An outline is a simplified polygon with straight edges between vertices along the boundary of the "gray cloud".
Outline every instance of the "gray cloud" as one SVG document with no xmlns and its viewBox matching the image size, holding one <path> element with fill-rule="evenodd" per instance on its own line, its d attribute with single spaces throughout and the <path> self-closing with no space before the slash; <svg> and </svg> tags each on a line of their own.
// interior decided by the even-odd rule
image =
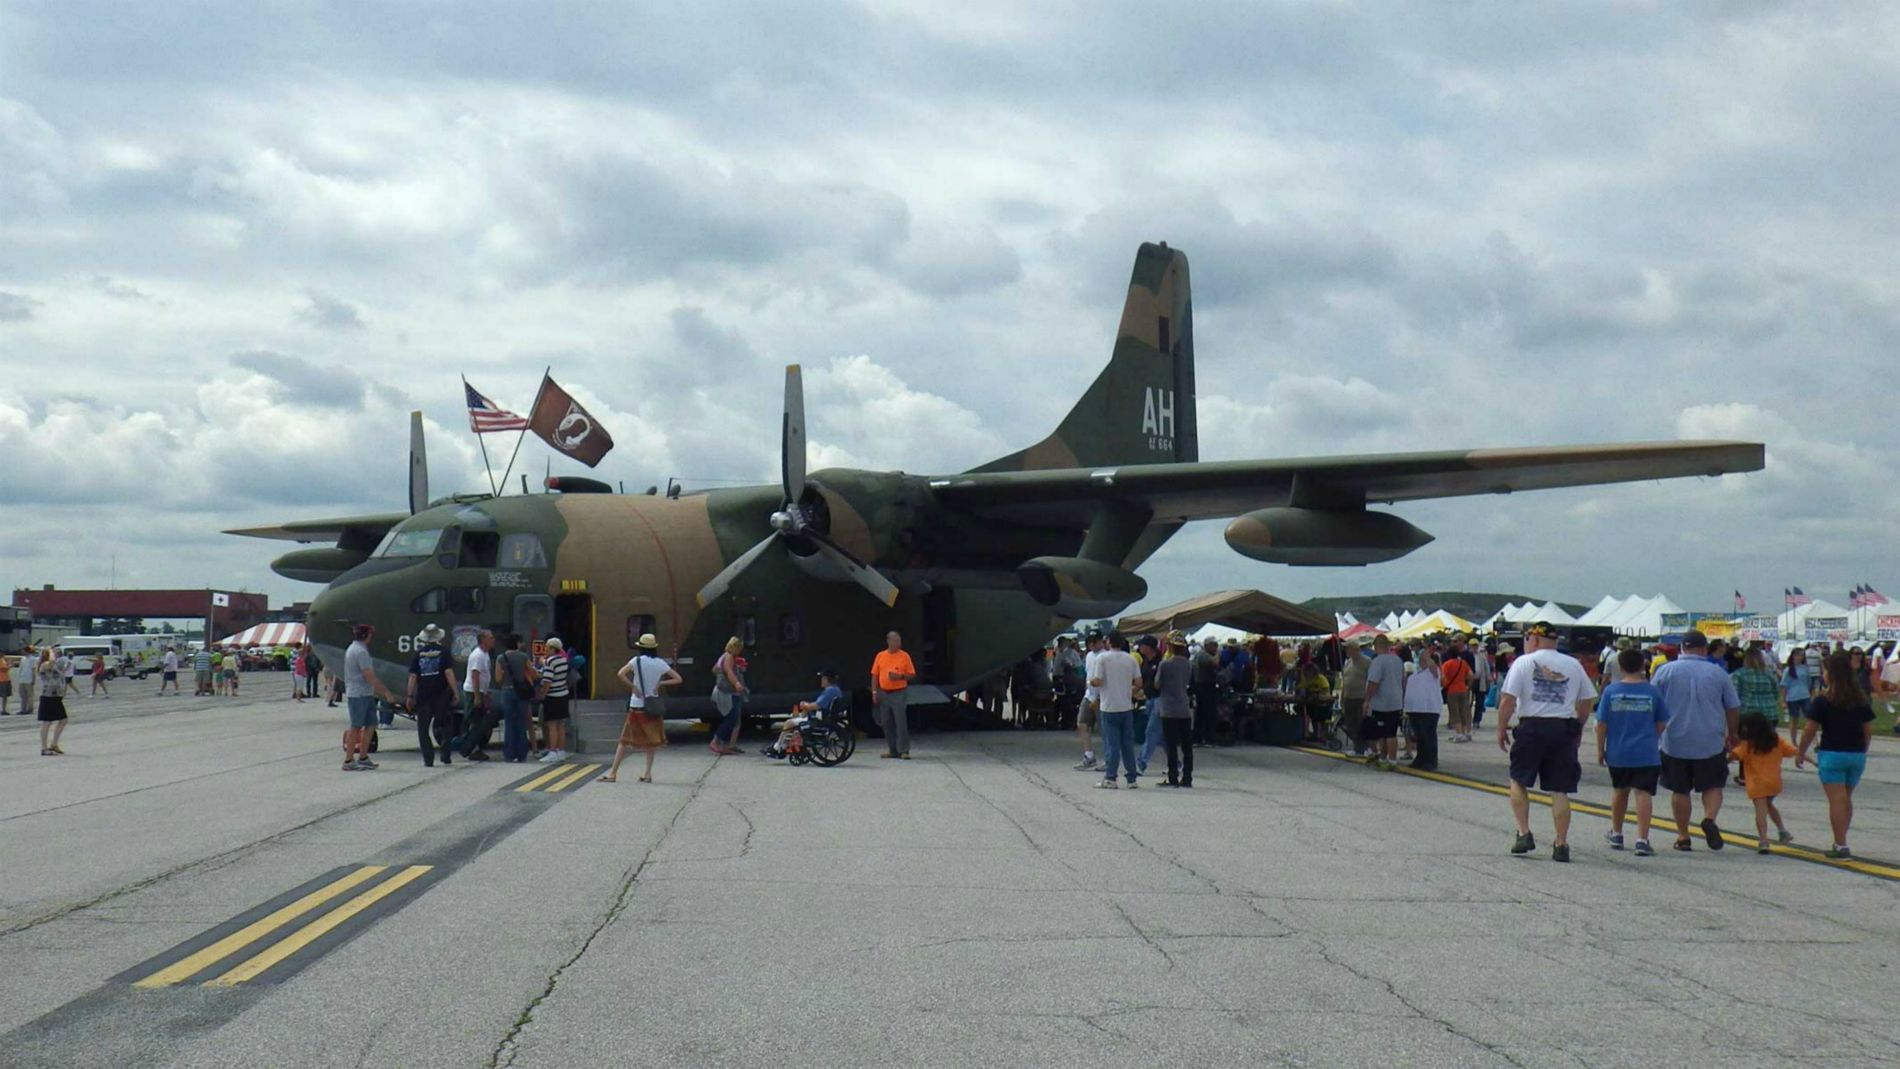
<svg viewBox="0 0 1900 1069">
<path fill-rule="evenodd" d="M 0 292 L 0 322 L 22 322 L 32 319 L 41 302 L 23 295 L 7 292 Z"/>
<path fill-rule="evenodd" d="M 274 384 L 279 398 L 288 403 L 347 409 L 360 409 L 363 403 L 366 384 L 356 372 L 337 366 L 320 367 L 300 358 L 266 350 L 233 354 L 229 361 L 235 366 L 262 375 Z"/>
<path fill-rule="evenodd" d="M 309 293 L 304 305 L 297 310 L 297 318 L 304 323 L 322 330 L 341 331 L 361 330 L 364 325 L 360 311 L 357 307 L 341 299 L 317 293 Z"/>
</svg>

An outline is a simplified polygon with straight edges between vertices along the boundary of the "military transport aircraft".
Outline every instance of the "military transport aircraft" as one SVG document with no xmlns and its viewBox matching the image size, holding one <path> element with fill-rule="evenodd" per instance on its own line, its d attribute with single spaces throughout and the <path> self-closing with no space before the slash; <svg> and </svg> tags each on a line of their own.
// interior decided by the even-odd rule
<svg viewBox="0 0 1900 1069">
<path fill-rule="evenodd" d="M 410 637 L 431 620 L 452 631 L 463 656 L 481 627 L 537 638 L 555 634 L 588 657 L 589 694 L 620 692 L 614 672 L 642 633 L 653 632 L 687 679 L 677 716 L 709 712 L 710 666 L 730 635 L 749 648 L 756 709 L 805 695 L 817 666 L 838 666 L 847 685 L 862 688 L 884 632 L 896 628 L 917 655 L 923 682 L 952 693 L 1010 665 L 1078 619 L 1113 616 L 1146 595 L 1137 569 L 1187 522 L 1232 516 L 1225 539 L 1240 555 L 1288 565 L 1354 566 L 1396 559 L 1431 541 L 1430 534 L 1369 504 L 1759 470 L 1765 457 L 1760 443 L 1688 441 L 1199 463 L 1188 260 L 1165 243 L 1140 246 L 1110 363 L 1052 435 L 1032 446 L 962 474 L 931 476 L 847 469 L 807 472 L 803 399 L 798 367 L 786 370 L 780 484 L 669 496 L 620 494 L 596 480 L 552 477 L 544 494 L 427 496 L 419 414 L 412 422 L 411 511 L 238 530 L 228 533 L 332 546 L 291 551 L 271 565 L 285 577 L 329 584 L 310 608 L 309 632 L 326 662 L 338 664 L 353 622 L 374 622 L 376 668 L 395 687 L 406 673 Z"/>
</svg>

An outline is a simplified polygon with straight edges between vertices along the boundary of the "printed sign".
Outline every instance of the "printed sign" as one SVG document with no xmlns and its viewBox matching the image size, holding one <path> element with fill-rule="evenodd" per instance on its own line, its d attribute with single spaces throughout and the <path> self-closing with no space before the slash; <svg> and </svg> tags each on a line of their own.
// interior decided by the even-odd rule
<svg viewBox="0 0 1900 1069">
<path fill-rule="evenodd" d="M 1684 613 L 1672 613 L 1662 614 L 1660 618 L 1663 631 L 1675 633 L 1689 629 L 1691 613 Z"/>
<path fill-rule="evenodd" d="M 1877 639 L 1881 641 L 1900 641 L 1900 615 L 1879 615 L 1876 619 Z"/>
</svg>

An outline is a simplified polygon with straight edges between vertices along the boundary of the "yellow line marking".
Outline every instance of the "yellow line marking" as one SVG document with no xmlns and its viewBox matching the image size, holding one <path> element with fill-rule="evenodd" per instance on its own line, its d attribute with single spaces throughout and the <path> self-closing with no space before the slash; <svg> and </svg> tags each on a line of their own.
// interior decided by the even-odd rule
<svg viewBox="0 0 1900 1069">
<path fill-rule="evenodd" d="M 331 900 L 353 889 L 386 870 L 387 866 L 373 865 L 363 867 L 287 905 L 179 961 L 135 982 L 134 987 L 153 989 L 172 985 L 231 955 L 247 945 Z"/>
<path fill-rule="evenodd" d="M 516 793 L 524 793 L 531 792 L 545 785 L 551 781 L 569 771 L 574 766 L 562 764 L 535 778 L 515 788 Z"/>
<path fill-rule="evenodd" d="M 603 766 L 599 764 L 588 764 L 579 768 L 560 782 L 548 787 L 546 793 L 559 793 L 575 785 Z"/>
<path fill-rule="evenodd" d="M 1830 860 L 1819 850 L 1770 842 L 1771 853 L 1900 882 L 1900 866 L 1852 858 Z M 1508 797 L 1509 787 L 1441 772 L 1429 772 L 1399 766 L 1395 771 L 1414 777 Z M 1571 811 L 1606 818 L 1611 816 L 1611 807 L 1571 797 Z M 1344 753 L 1307 747 L 1286 747 L 1298 752 L 1358 764 L 1362 761 Z M 1666 803 L 1659 806 L 1651 826 L 1673 834 L 1675 830 L 1673 816 L 1668 815 Z M 1753 837 L 1725 831 L 1722 837 L 1727 844 L 1754 849 L 1758 845 Z M 1549 807 L 1550 797 L 1546 792 L 1528 791 L 1531 801 Z M 1634 821 L 1634 804 L 1625 815 L 1627 820 Z"/>
<path fill-rule="evenodd" d="M 401 872 L 364 892 L 219 977 L 205 982 L 205 986 L 231 987 L 252 979 L 341 925 L 367 908 L 424 875 L 434 867 L 429 865 L 410 865 Z"/>
</svg>

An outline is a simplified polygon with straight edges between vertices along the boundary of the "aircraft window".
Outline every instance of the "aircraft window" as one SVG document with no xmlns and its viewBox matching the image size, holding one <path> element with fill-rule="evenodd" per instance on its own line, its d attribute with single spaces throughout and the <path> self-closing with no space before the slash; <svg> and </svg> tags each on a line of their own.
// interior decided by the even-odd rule
<svg viewBox="0 0 1900 1069">
<path fill-rule="evenodd" d="M 500 540 L 498 535 L 491 531 L 464 531 L 461 541 L 459 560 L 459 566 L 463 568 L 495 568 L 497 563 Z"/>
<path fill-rule="evenodd" d="M 548 563 L 542 544 L 537 535 L 527 532 L 504 535 L 500 543 L 500 565 L 505 568 L 544 568 Z"/>
<path fill-rule="evenodd" d="M 654 633 L 656 618 L 649 614 L 637 614 L 628 616 L 627 623 L 627 645 L 630 650 L 637 648 L 639 636 L 649 633 Z"/>
<path fill-rule="evenodd" d="M 485 587 L 466 586 L 453 588 L 448 591 L 448 611 L 459 614 L 480 613 L 485 607 Z"/>
<path fill-rule="evenodd" d="M 796 612 L 790 612 L 781 615 L 779 619 L 779 643 L 782 647 L 793 648 L 802 645 L 803 637 L 802 616 Z"/>
<path fill-rule="evenodd" d="M 411 611 L 418 613 L 440 613 L 446 608 L 447 592 L 444 588 L 437 587 L 430 590 L 420 595 L 412 602 Z"/>
<path fill-rule="evenodd" d="M 434 553 L 442 534 L 441 528 L 395 530 L 390 533 L 376 553 L 377 557 L 425 557 Z"/>
</svg>

